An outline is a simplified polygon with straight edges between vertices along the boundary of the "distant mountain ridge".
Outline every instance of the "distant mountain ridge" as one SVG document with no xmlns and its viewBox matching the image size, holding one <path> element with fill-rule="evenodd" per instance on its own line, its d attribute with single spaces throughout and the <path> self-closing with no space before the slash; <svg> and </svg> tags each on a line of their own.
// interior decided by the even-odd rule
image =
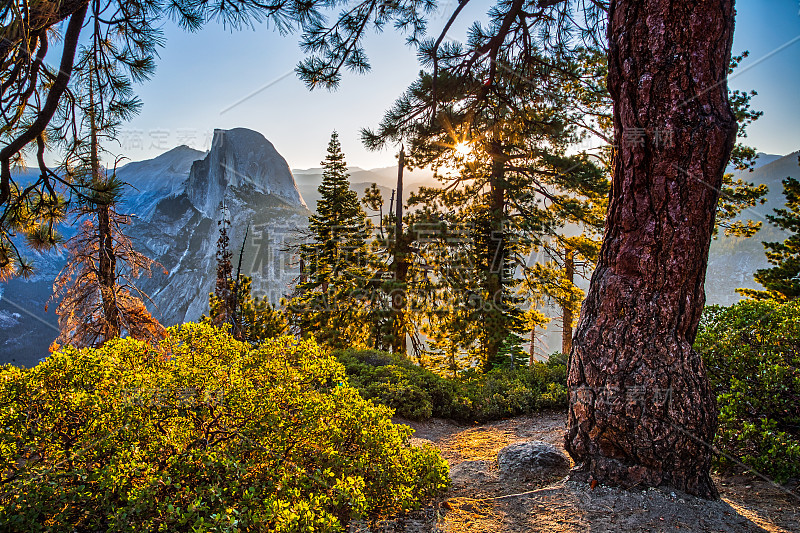
<svg viewBox="0 0 800 533">
<path fill-rule="evenodd" d="M 391 193 L 396 187 L 398 167 L 396 166 L 367 170 L 357 167 L 348 167 L 348 171 L 351 187 L 362 198 L 365 189 L 375 182 L 381 191 L 384 201 L 384 213 L 388 212 Z M 299 188 L 310 209 L 314 211 L 320 196 L 317 188 L 322 180 L 323 168 L 313 168 L 309 169 L 296 169 L 292 171 Z M 406 170 L 404 174 L 404 202 L 408 200 L 411 193 L 417 191 L 420 186 L 435 186 L 440 183 L 433 177 L 433 172 L 425 169 L 416 169 L 412 171 Z"/>
<path fill-rule="evenodd" d="M 788 177 L 800 179 L 799 150 L 784 156 L 760 154 L 753 171 L 736 173 L 737 177 L 756 184 L 765 184 L 769 188 L 765 203 L 745 210 L 739 218 L 750 219 L 762 223 L 762 229 L 753 237 L 748 239 L 720 236 L 711 243 L 705 287 L 708 304 L 729 305 L 739 300 L 740 296 L 735 292 L 735 288 L 747 288 L 764 289 L 753 280 L 755 270 L 771 267 L 766 259 L 762 242 L 781 242 L 788 236 L 781 230 L 771 225 L 766 217 L 776 209 L 784 208 L 785 199 L 781 182 Z"/>
</svg>

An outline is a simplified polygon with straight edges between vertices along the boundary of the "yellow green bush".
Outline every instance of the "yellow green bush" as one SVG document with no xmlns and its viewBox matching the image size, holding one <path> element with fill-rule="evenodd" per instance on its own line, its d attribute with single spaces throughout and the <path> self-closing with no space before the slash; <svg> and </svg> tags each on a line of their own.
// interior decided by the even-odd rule
<svg viewBox="0 0 800 533">
<path fill-rule="evenodd" d="M 187 324 L 169 329 L 165 341 L 154 347 L 129 339 L 114 340 L 100 349 L 64 349 L 28 371 L 8 365 L 0 370 L 0 531 L 45 531 L 168 531 L 342 531 L 352 518 L 377 519 L 419 506 L 447 486 L 447 465 L 433 448 L 408 446 L 409 428 L 390 423 L 391 410 L 361 398 L 347 383 L 342 365 L 312 342 L 284 336 L 253 348 L 208 325 Z"/>
</svg>

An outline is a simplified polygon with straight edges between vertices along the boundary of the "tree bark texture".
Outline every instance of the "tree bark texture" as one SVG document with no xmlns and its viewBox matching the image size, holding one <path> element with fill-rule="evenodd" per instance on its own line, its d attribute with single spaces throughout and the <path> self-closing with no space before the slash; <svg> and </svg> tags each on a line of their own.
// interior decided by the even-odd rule
<svg viewBox="0 0 800 533">
<path fill-rule="evenodd" d="M 489 316 L 485 316 L 487 333 L 484 348 L 485 369 L 489 371 L 497 362 L 497 357 L 508 331 L 508 324 L 505 317 L 505 286 L 507 282 L 505 278 L 506 255 L 505 222 L 506 195 L 505 176 L 505 161 L 503 155 L 503 148 L 499 142 L 493 141 L 491 145 L 492 165 L 489 179 L 490 191 L 488 220 L 486 226 L 484 262 L 486 285 L 486 308 Z"/>
<path fill-rule="evenodd" d="M 566 448 L 577 463 L 572 477 L 625 487 L 666 485 L 707 498 L 719 497 L 709 475 L 717 412 L 702 361 L 692 347 L 705 298 L 703 286 L 721 179 L 735 139 L 736 123 L 728 101 L 726 80 L 734 26 L 734 0 L 620 0 L 609 3 L 609 86 L 614 103 L 616 156 L 611 197 L 602 249 L 581 314 L 573 345 L 568 381 L 571 393 Z"/>
</svg>

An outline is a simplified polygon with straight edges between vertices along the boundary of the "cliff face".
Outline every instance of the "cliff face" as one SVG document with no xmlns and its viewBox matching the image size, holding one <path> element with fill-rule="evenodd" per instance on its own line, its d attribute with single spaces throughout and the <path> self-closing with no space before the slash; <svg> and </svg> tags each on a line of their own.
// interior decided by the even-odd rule
<svg viewBox="0 0 800 533">
<path fill-rule="evenodd" d="M 139 250 L 162 265 L 151 278 L 140 278 L 137 285 L 153 299 L 148 308 L 165 326 L 198 319 L 208 309 L 208 295 L 214 288 L 216 273 L 216 245 L 221 201 L 226 203 L 231 222 L 230 245 L 236 268 L 245 231 L 249 226 L 249 234 L 242 253 L 242 273 L 253 277 L 253 291 L 276 301 L 289 291 L 289 286 L 296 275 L 296 266 L 285 246 L 296 237 L 298 230 L 307 226 L 309 212 L 285 160 L 261 134 L 245 129 L 215 130 L 212 148 L 207 154 L 182 145 L 151 160 L 130 163 L 117 170 L 117 176 L 132 187 L 126 190 L 122 211 L 136 215 L 126 232 Z M 57 334 L 55 304 L 45 314 L 44 307 L 52 292 L 52 283 L 67 259 L 63 253 L 48 253 L 36 257 L 37 275 L 31 280 L 13 280 L 0 288 L 0 363 L 10 362 L 31 366 L 47 354 L 47 348 Z M 74 232 L 69 228 L 64 229 L 68 237 Z"/>
<path fill-rule="evenodd" d="M 206 216 L 212 216 L 229 189 L 245 190 L 250 189 L 258 193 L 274 196 L 295 207 L 306 207 L 287 163 L 268 140 L 258 133 L 250 130 L 239 128 L 231 130 L 215 130 L 211 150 L 205 158 L 193 163 L 186 186 L 186 193 L 192 204 Z"/>
<path fill-rule="evenodd" d="M 288 286 L 296 275 L 294 267 L 282 250 L 285 242 L 299 229 L 306 226 L 308 213 L 287 163 L 270 142 L 257 132 L 241 128 L 230 130 L 215 130 L 211 149 L 204 158 L 193 161 L 187 177 L 179 192 L 162 198 L 148 215 L 136 223 L 132 233 L 143 251 L 162 264 L 166 272 L 155 275 L 141 284 L 158 308 L 156 312 L 165 325 L 196 320 L 207 310 L 209 293 L 214 289 L 216 270 L 216 245 L 221 203 L 225 203 L 231 220 L 230 245 L 237 264 L 246 228 L 250 228 L 243 252 L 242 273 L 253 277 L 254 292 L 268 295 L 274 302 L 288 292 Z"/>
</svg>

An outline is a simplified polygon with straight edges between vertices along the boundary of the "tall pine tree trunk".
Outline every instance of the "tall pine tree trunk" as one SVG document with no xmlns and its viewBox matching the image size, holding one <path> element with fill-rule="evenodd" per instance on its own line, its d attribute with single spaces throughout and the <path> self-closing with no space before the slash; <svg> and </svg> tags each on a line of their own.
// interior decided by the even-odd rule
<svg viewBox="0 0 800 533">
<path fill-rule="evenodd" d="M 404 147 L 401 147 L 398 159 L 398 172 L 396 188 L 397 194 L 397 201 L 395 205 L 395 255 L 394 259 L 396 288 L 391 296 L 391 303 L 394 323 L 393 332 L 394 339 L 393 346 L 393 352 L 406 356 L 407 350 L 405 306 L 407 301 L 406 292 L 410 256 L 409 243 L 403 229 L 403 183 L 405 159 Z"/>
<path fill-rule="evenodd" d="M 109 204 L 101 204 L 96 207 L 98 219 L 99 265 L 99 281 L 104 319 L 104 327 L 103 342 L 119 336 L 121 331 L 120 318 L 116 300 L 116 257 L 111 229 Z"/>
<path fill-rule="evenodd" d="M 116 300 L 116 255 L 112 233 L 109 199 L 100 198 L 94 208 L 98 218 L 98 282 L 101 295 L 103 318 L 103 330 L 101 344 L 120 335 L 121 331 L 121 322 Z M 104 178 L 100 164 L 99 155 L 99 144 L 97 126 L 94 111 L 94 96 L 91 81 L 89 87 L 90 109 L 90 160 L 91 182 L 93 186 L 102 189 Z"/>
<path fill-rule="evenodd" d="M 573 333 L 572 322 L 573 324 L 573 302 L 571 298 L 567 301 L 565 301 L 562 307 L 562 318 L 563 322 L 562 333 L 562 353 L 567 354 L 571 353 Z M 574 284 L 574 250 L 567 249 L 565 252 L 565 278 L 569 283 L 570 286 Z"/>
<path fill-rule="evenodd" d="M 531 329 L 530 338 L 529 359 L 528 366 L 533 366 L 535 361 L 535 351 L 536 331 L 536 327 L 534 323 Z"/>
<path fill-rule="evenodd" d="M 492 163 L 489 184 L 489 214 L 487 228 L 485 256 L 487 304 L 486 331 L 486 341 L 484 345 L 486 369 L 490 369 L 497 361 L 497 356 L 504 340 L 507 335 L 508 325 L 506 321 L 504 296 L 506 245 L 504 232 L 506 195 L 505 186 L 505 165 L 502 148 L 498 142 L 493 141 L 491 148 Z"/>
<path fill-rule="evenodd" d="M 629 487 L 667 485 L 702 497 L 718 497 L 709 474 L 717 412 L 702 361 L 692 347 L 705 298 L 703 289 L 710 241 L 723 172 L 735 139 L 736 124 L 728 102 L 726 81 L 734 26 L 734 0 L 620 0 L 609 3 L 609 87 L 614 103 L 615 141 L 618 148 L 606 229 L 598 264 L 594 273 L 575 336 L 568 379 L 571 394 L 566 448 L 577 463 L 573 477 Z"/>
</svg>

